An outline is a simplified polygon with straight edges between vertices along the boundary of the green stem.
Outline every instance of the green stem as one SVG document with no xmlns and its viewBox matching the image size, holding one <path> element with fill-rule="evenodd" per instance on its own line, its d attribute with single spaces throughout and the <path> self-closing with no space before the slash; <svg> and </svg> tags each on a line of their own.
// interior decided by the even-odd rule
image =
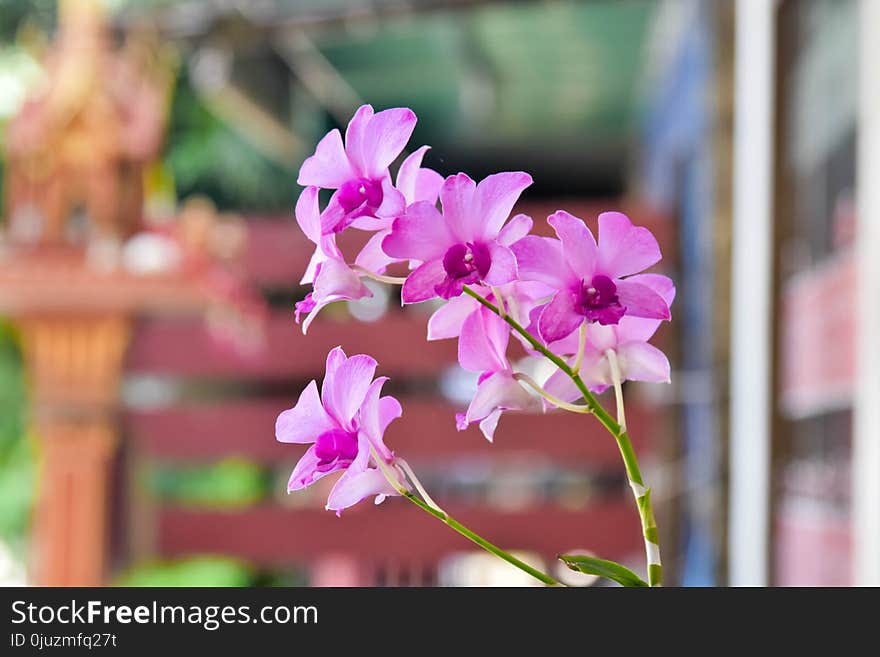
<svg viewBox="0 0 880 657">
<path fill-rule="evenodd" d="M 514 319 L 509 315 L 500 312 L 499 308 L 465 285 L 463 291 L 504 320 L 537 351 L 543 355 L 567 375 L 577 387 L 590 410 L 615 439 L 624 462 L 625 469 L 636 501 L 644 537 L 649 554 L 647 567 L 649 586 L 660 586 L 662 582 L 662 569 L 657 558 L 655 563 L 651 556 L 652 549 L 658 549 L 658 533 L 650 497 L 650 489 L 645 489 L 637 458 L 627 433 L 596 399 L 579 375 L 559 356 L 551 351 Z"/>
<path fill-rule="evenodd" d="M 423 510 L 437 518 L 456 531 L 484 549 L 525 572 L 545 584 L 552 586 L 561 585 L 558 581 L 546 574 L 536 569 L 505 551 L 473 532 L 450 516 L 441 510 L 432 507 L 409 491 L 403 493 L 404 496 Z"/>
</svg>

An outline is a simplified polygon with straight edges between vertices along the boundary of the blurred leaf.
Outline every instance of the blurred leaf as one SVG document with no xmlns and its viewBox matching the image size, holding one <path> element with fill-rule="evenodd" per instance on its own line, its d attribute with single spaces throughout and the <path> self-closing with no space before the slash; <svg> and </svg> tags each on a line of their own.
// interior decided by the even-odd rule
<svg viewBox="0 0 880 657">
<path fill-rule="evenodd" d="M 613 580 L 625 587 L 646 587 L 649 585 L 629 569 L 616 562 L 583 555 L 561 555 L 557 557 L 572 570 Z"/>
<path fill-rule="evenodd" d="M 25 430 L 26 398 L 21 359 L 15 334 L 9 324 L 0 322 L 0 536 L 13 543 L 19 543 L 27 532 L 33 500 L 34 470 L 32 447 Z"/>
<path fill-rule="evenodd" d="M 190 558 L 178 561 L 150 562 L 135 565 L 118 576 L 113 583 L 118 586 L 199 587 L 242 587 L 251 585 L 254 576 L 250 566 L 230 558 L 210 556 Z"/>
<path fill-rule="evenodd" d="M 237 459 L 227 459 L 210 465 L 186 466 L 164 464 L 155 467 L 149 476 L 148 485 L 152 493 L 163 499 L 184 505 L 220 508 L 240 508 L 249 506 L 263 499 L 268 493 L 270 483 L 268 474 L 257 464 Z"/>
</svg>

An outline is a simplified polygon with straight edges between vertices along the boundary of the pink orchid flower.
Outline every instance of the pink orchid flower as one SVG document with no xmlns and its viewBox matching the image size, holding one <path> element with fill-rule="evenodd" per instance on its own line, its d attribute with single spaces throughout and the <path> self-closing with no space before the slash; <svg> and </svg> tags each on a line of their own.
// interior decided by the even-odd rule
<svg viewBox="0 0 880 657">
<path fill-rule="evenodd" d="M 443 177 L 434 170 L 421 166 L 424 155 L 430 147 L 424 145 L 406 158 L 397 172 L 396 188 L 402 194 L 407 206 L 417 202 L 427 202 L 435 206 L 443 183 Z M 372 224 L 368 224 L 366 217 L 355 222 L 355 227 L 367 230 L 377 230 L 360 252 L 354 261 L 356 265 L 377 273 L 384 273 L 388 266 L 398 260 L 387 255 L 382 249 L 382 243 L 385 237 L 389 235 L 394 218 L 385 219 L 377 218 Z"/>
<path fill-rule="evenodd" d="M 608 350 L 614 351 L 622 381 L 662 382 L 667 384 L 670 380 L 670 364 L 664 353 L 648 343 L 661 324 L 663 320 L 642 318 L 626 315 L 615 325 L 588 324 L 586 328 L 586 343 L 580 371 L 581 377 L 590 389 L 600 393 L 614 384 Z M 543 385 L 546 391 L 565 401 L 574 401 L 582 396 L 568 377 L 558 369 Z M 653 274 L 642 274 L 631 278 L 657 292 L 670 307 L 675 297 L 675 288 L 669 277 Z M 551 350 L 560 355 L 572 355 L 578 351 L 577 334 L 571 334 L 561 340 L 548 345 Z"/>
<path fill-rule="evenodd" d="M 369 355 L 356 355 L 349 358 L 339 346 L 328 353 L 325 375 L 319 396 L 316 381 L 312 380 L 302 392 L 296 405 L 280 414 L 276 423 L 276 439 L 283 443 L 311 444 L 294 468 L 288 483 L 288 492 L 304 488 L 332 472 L 344 471 L 330 492 L 326 508 L 338 513 L 371 495 L 377 496 L 377 503 L 398 493 L 375 463 L 377 457 L 392 470 L 396 469 L 394 453 L 384 445 L 383 436 L 388 425 L 402 414 L 400 403 L 392 396 L 379 397 L 387 377 L 373 378 L 377 364 Z"/>
<path fill-rule="evenodd" d="M 469 424 L 477 421 L 485 438 L 491 442 L 502 412 L 507 410 L 528 411 L 539 411 L 543 408 L 540 399 L 525 390 L 515 378 L 513 369 L 506 355 L 510 332 L 505 321 L 484 307 L 480 307 L 466 317 L 461 328 L 458 355 L 460 365 L 467 370 L 481 373 L 476 392 L 465 414 L 456 415 L 458 431 L 465 430 Z"/>
<path fill-rule="evenodd" d="M 297 222 L 307 238 L 315 244 L 316 250 L 301 281 L 302 284 L 313 283 L 313 290 L 303 300 L 295 304 L 295 316 L 298 324 L 305 313 L 307 318 L 302 322 L 304 335 L 320 309 L 333 302 L 343 300 L 355 300 L 372 296 L 372 292 L 362 283 L 360 276 L 346 264 L 335 240 L 335 234 L 324 235 L 321 231 L 321 215 L 319 205 L 318 188 L 313 186 L 305 189 L 298 199 L 295 210 Z"/>
<path fill-rule="evenodd" d="M 656 238 L 647 229 L 634 226 L 625 215 L 615 212 L 602 213 L 599 217 L 599 245 L 583 221 L 564 211 L 559 211 L 547 218 L 559 239 L 528 236 L 517 242 L 512 248 L 516 256 L 520 279 L 525 280 L 538 280 L 558 289 L 551 302 L 544 307 L 538 320 L 538 332 L 546 342 L 554 342 L 567 336 L 585 322 L 589 324 L 614 325 L 625 315 L 653 319 L 670 319 L 668 305 L 658 293 L 631 276 L 653 265 L 662 258 Z"/>
<path fill-rule="evenodd" d="M 429 202 L 416 202 L 408 207 L 404 215 L 394 221 L 391 233 L 384 239 L 382 247 L 386 254 L 394 258 L 419 260 L 423 263 L 411 273 L 402 289 L 403 303 L 415 303 L 439 296 L 446 299 L 462 294 L 463 286 L 473 284 L 502 285 L 517 278 L 517 263 L 510 246 L 527 232 L 531 224 L 527 217 L 507 222 L 510 212 L 523 190 L 533 182 L 531 176 L 522 172 L 508 172 L 491 175 L 478 184 L 462 172 L 444 180 L 440 193 L 443 215 Z"/>
<path fill-rule="evenodd" d="M 412 133 L 417 120 L 411 109 L 395 108 L 375 113 L 371 105 L 363 105 L 356 112 L 347 127 L 344 144 L 338 128 L 331 131 L 318 143 L 314 154 L 305 160 L 299 172 L 298 184 L 336 190 L 322 219 L 322 234 L 342 231 L 361 217 L 380 217 L 392 218 L 401 214 L 406 206 L 403 194 L 392 186 L 388 168 L 402 152 Z"/>
</svg>

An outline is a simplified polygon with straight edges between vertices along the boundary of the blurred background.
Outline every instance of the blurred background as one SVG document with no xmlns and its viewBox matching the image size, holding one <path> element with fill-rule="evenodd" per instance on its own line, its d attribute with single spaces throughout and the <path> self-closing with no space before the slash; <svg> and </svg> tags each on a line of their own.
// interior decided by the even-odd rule
<svg viewBox="0 0 880 657">
<path fill-rule="evenodd" d="M 377 357 L 406 413 L 386 434 L 444 508 L 487 538 L 552 571 L 557 553 L 584 550 L 644 570 L 640 529 L 615 444 L 596 424 L 571 416 L 505 415 L 492 446 L 474 428 L 456 433 L 453 414 L 464 408 L 477 382 L 457 369 L 455 341 L 424 342 L 429 304 L 401 309 L 396 291 L 376 285 L 374 299 L 327 308 L 304 337 L 293 321 L 292 305 L 308 291 L 297 284 L 311 251 L 293 220 L 298 166 L 328 129 L 344 126 L 358 105 L 411 107 L 420 118 L 410 148 L 431 144 L 425 163 L 445 175 L 465 171 L 477 179 L 499 170 L 526 170 L 536 179 L 517 207 L 546 231 L 545 216 L 562 207 L 591 222 L 600 211 L 619 208 L 656 233 L 666 256 L 660 267 L 679 287 L 672 320 L 655 338 L 673 362 L 671 386 L 627 385 L 629 426 L 657 505 L 666 582 L 675 586 L 880 584 L 880 230 L 880 78 L 857 62 L 880 58 L 880 4 L 870 0 L 608 0 L 512 2 L 465 0 L 0 0 L 0 177 L 3 197 L 0 258 L 0 583 L 44 585 L 528 585 L 519 572 L 472 549 L 467 542 L 402 500 L 352 508 L 339 519 L 322 508 L 331 481 L 289 496 L 284 487 L 300 449 L 274 442 L 274 421 L 312 377 L 322 376 L 325 353 L 335 345 Z M 345 233 L 346 248 L 364 239 Z"/>
</svg>

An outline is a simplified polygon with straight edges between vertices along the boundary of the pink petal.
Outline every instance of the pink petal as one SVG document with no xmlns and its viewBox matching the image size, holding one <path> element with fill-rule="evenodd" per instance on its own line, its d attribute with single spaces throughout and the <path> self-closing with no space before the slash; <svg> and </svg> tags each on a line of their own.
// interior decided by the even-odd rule
<svg viewBox="0 0 880 657">
<path fill-rule="evenodd" d="M 508 370 L 509 366 L 506 355 L 510 332 L 508 326 L 504 320 L 489 311 L 478 310 L 467 317 L 462 326 L 458 348 L 458 359 L 461 367 L 470 371 L 479 372 Z"/>
<path fill-rule="evenodd" d="M 376 210 L 376 216 L 384 218 L 390 218 L 394 219 L 404 214 L 407 204 L 403 194 L 398 190 L 394 188 L 389 177 L 385 177 L 382 181 L 383 200 L 380 206 Z"/>
<path fill-rule="evenodd" d="M 489 249 L 491 260 L 491 266 L 485 278 L 485 282 L 491 285 L 503 285 L 517 279 L 517 261 L 512 251 L 508 248 L 494 242 L 489 244 Z"/>
<path fill-rule="evenodd" d="M 612 278 L 617 278 L 639 272 L 653 265 L 661 259 L 661 252 L 655 237 L 647 228 L 634 226 L 626 215 L 618 212 L 606 212 L 599 215 L 599 255 L 598 270 Z"/>
<path fill-rule="evenodd" d="M 315 154 L 305 160 L 301 166 L 297 182 L 301 185 L 315 186 L 328 189 L 335 189 L 356 176 L 343 147 L 341 136 L 338 129 L 333 129 L 317 145 Z"/>
<path fill-rule="evenodd" d="M 450 300 L 433 313 L 428 322 L 427 340 L 435 340 L 453 338 L 460 335 L 465 319 L 478 308 L 478 302 L 465 294 Z"/>
<path fill-rule="evenodd" d="M 670 364 L 664 353 L 655 347 L 644 342 L 631 342 L 620 346 L 617 351 L 624 380 L 651 382 L 661 382 L 666 383 L 670 382 Z"/>
<path fill-rule="evenodd" d="M 510 246 L 527 235 L 531 230 L 533 226 L 533 220 L 528 216 L 524 214 L 517 214 L 508 222 L 504 226 L 499 233 L 497 239 L 498 243 L 504 246 Z"/>
<path fill-rule="evenodd" d="M 510 246 L 517 260 L 518 274 L 521 280 L 542 282 L 558 289 L 566 288 L 579 279 L 567 265 L 563 254 L 561 242 L 557 239 L 528 235 Z"/>
<path fill-rule="evenodd" d="M 439 197 L 439 193 L 444 181 L 444 177 L 432 169 L 422 168 L 418 171 L 414 195 L 410 202 L 425 201 L 435 204 Z"/>
<path fill-rule="evenodd" d="M 484 419 L 480 421 L 479 426 L 480 429 L 487 441 L 491 443 L 494 441 L 494 434 L 503 412 L 502 410 L 498 409 L 487 415 Z"/>
<path fill-rule="evenodd" d="M 365 176 L 376 180 L 383 175 L 390 165 L 400 154 L 409 140 L 415 127 L 417 120 L 415 113 L 407 108 L 393 108 L 374 114 L 367 124 L 363 137 L 362 152 Z"/>
<path fill-rule="evenodd" d="M 287 492 L 303 489 L 330 472 L 320 472 L 317 468 L 320 460 L 315 453 L 315 447 L 313 444 L 304 454 L 297 463 L 294 468 L 289 479 L 287 487 Z"/>
<path fill-rule="evenodd" d="M 354 166 L 354 173 L 351 177 L 367 176 L 367 172 L 365 152 L 365 137 L 368 130 L 368 125 L 374 114 L 372 106 L 365 104 L 358 108 L 350 120 L 346 130 L 345 141 L 345 152 Z"/>
<path fill-rule="evenodd" d="M 313 379 L 302 392 L 296 404 L 293 408 L 283 411 L 278 417 L 276 423 L 276 439 L 281 442 L 302 444 L 314 442 L 318 436 L 334 428 L 335 424 L 325 410 L 319 397 L 316 383 Z"/>
<path fill-rule="evenodd" d="M 417 303 L 437 296 L 435 288 L 447 278 L 441 260 L 432 260 L 423 264 L 414 270 L 408 277 L 401 290 L 401 296 L 403 304 Z"/>
<path fill-rule="evenodd" d="M 350 467 L 335 484 L 329 495 L 326 508 L 333 511 L 339 512 L 356 504 L 366 498 L 373 495 L 380 495 L 385 496 L 398 495 L 397 491 L 392 487 L 380 470 L 372 468 L 359 472 L 352 472 Z"/>
<path fill-rule="evenodd" d="M 669 308 L 665 300 L 656 292 L 645 285 L 627 279 L 615 281 L 619 301 L 626 309 L 626 315 L 651 319 L 659 319 L 668 320 L 670 316 Z"/>
<path fill-rule="evenodd" d="M 545 381 L 542 387 L 549 393 L 563 401 L 571 403 L 581 399 L 582 394 L 578 389 L 569 376 L 557 368 L 552 375 Z"/>
<path fill-rule="evenodd" d="M 379 399 L 379 423 L 380 435 L 384 436 L 385 431 L 392 421 L 402 416 L 402 408 L 400 402 L 395 398 L 391 396 L 386 396 Z"/>
<path fill-rule="evenodd" d="M 582 220 L 564 211 L 559 211 L 548 217 L 548 223 L 553 226 L 562 243 L 565 258 L 570 268 L 582 279 L 591 279 L 595 271 L 597 262 L 597 246 L 592 233 Z"/>
<path fill-rule="evenodd" d="M 380 377 L 371 384 L 365 395 L 358 418 L 358 422 L 362 433 L 381 456 L 387 460 L 393 458 L 392 452 L 385 446 L 383 438 L 386 429 L 390 422 L 402 415 L 402 409 L 399 403 L 395 398 L 388 396 L 380 398 L 381 390 L 384 384 L 388 380 L 387 377 Z"/>
<path fill-rule="evenodd" d="M 647 342 L 656 332 L 664 320 L 654 319 L 647 319 L 625 315 L 614 328 L 619 343 L 632 342 Z"/>
<path fill-rule="evenodd" d="M 579 374 L 590 390 L 600 392 L 613 384 L 611 373 L 610 364 L 607 357 L 604 352 L 591 349 L 585 353 Z M 624 381 L 627 378 L 623 376 Z"/>
<path fill-rule="evenodd" d="M 541 401 L 529 393 L 508 373 L 502 372 L 496 372 L 487 378 L 479 385 L 476 393 L 467 411 L 466 420 L 469 423 L 485 418 L 497 410 L 541 410 Z"/>
<path fill-rule="evenodd" d="M 396 181 L 396 187 L 403 195 L 408 205 L 418 201 L 426 201 L 433 204 L 437 201 L 439 190 L 443 183 L 443 178 L 433 170 L 421 168 L 422 160 L 424 155 L 430 147 L 422 146 L 406 158 L 399 168 Z"/>
<path fill-rule="evenodd" d="M 559 290 L 548 305 L 542 309 L 538 322 L 538 330 L 543 340 L 548 343 L 562 339 L 578 328 L 585 318 L 575 310 L 576 304 L 576 296 L 568 290 Z"/>
<path fill-rule="evenodd" d="M 523 191 L 533 183 L 532 178 L 529 174 L 522 172 L 503 172 L 486 177 L 476 186 L 476 197 L 479 202 L 479 209 L 475 213 L 482 225 L 482 230 L 478 236 L 485 240 L 495 239 Z"/>
<path fill-rule="evenodd" d="M 337 346 L 328 353 L 325 366 L 325 376 L 322 383 L 321 396 L 324 400 L 332 394 L 331 389 L 338 370 L 341 366 L 348 358 L 341 346 Z"/>
<path fill-rule="evenodd" d="M 362 354 L 350 357 L 340 364 L 332 376 L 328 375 L 324 382 L 323 397 L 324 406 L 330 415 L 346 430 L 353 430 L 352 420 L 362 405 L 375 373 L 377 362 L 372 357 Z"/>
<path fill-rule="evenodd" d="M 595 350 L 602 353 L 609 349 L 616 349 L 619 343 L 618 332 L 619 325 L 603 325 L 596 323 L 589 323 L 586 329 L 588 344 Z"/>
<path fill-rule="evenodd" d="M 445 222 L 436 208 L 428 202 L 418 202 L 408 207 L 404 216 L 394 221 L 391 233 L 383 242 L 383 249 L 389 256 L 400 259 L 414 259 L 425 261 L 439 259 L 454 242 Z"/>
<path fill-rule="evenodd" d="M 397 261 L 397 260 L 387 255 L 382 248 L 383 239 L 391 233 L 390 229 L 379 231 L 372 236 L 358 254 L 355 260 L 355 264 L 365 269 L 379 274 L 383 273 L 389 265 Z"/>
<path fill-rule="evenodd" d="M 470 177 L 463 173 L 447 177 L 440 191 L 440 198 L 443 210 L 443 217 L 451 233 L 457 242 L 469 242 L 481 237 L 483 221 L 479 214 L 479 208 L 475 206 L 476 200 L 476 184 Z"/>
<path fill-rule="evenodd" d="M 648 274 L 640 274 L 628 277 L 626 280 L 634 283 L 639 283 L 648 287 L 660 295 L 664 300 L 668 306 L 671 306 L 674 300 L 676 291 L 673 281 L 668 277 L 661 274 Z"/>
<path fill-rule="evenodd" d="M 319 244 L 322 236 L 321 221 L 319 202 L 319 188 L 314 186 L 309 186 L 300 194 L 295 207 L 295 217 L 300 228 L 308 239 L 315 244 Z"/>
</svg>

